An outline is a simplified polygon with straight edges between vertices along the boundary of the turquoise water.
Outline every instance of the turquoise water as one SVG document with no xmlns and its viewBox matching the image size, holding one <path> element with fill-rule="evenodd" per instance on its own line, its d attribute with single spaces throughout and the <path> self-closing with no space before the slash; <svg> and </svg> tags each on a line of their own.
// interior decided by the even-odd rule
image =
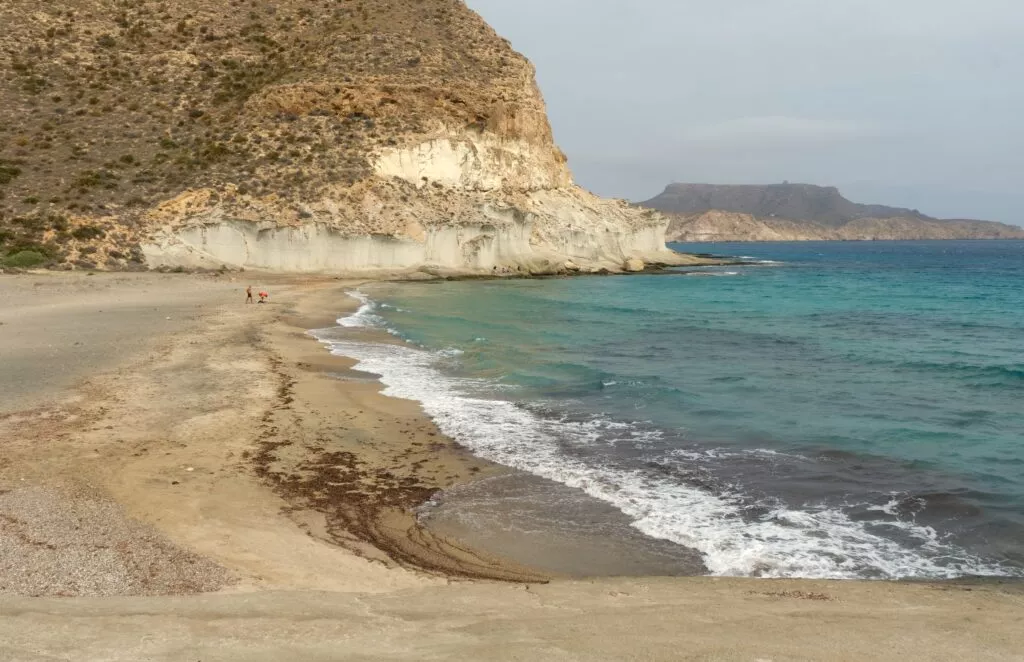
<svg viewBox="0 0 1024 662">
<path fill-rule="evenodd" d="M 366 305 L 343 326 L 384 326 L 407 341 L 405 347 L 338 340 L 333 349 L 360 359 L 396 395 L 418 399 L 446 432 L 485 457 L 583 490 L 621 509 L 642 533 L 698 549 L 710 573 L 725 575 L 893 578 L 1023 574 L 1024 570 L 1024 242 L 882 242 L 708 245 L 685 247 L 695 251 L 745 256 L 756 264 L 627 277 L 379 285 L 363 289 Z"/>
</svg>

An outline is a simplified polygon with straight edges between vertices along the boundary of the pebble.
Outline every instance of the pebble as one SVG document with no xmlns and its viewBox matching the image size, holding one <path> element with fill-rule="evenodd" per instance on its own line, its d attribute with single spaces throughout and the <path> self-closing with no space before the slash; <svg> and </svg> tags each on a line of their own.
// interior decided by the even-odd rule
<svg viewBox="0 0 1024 662">
<path fill-rule="evenodd" d="M 232 580 L 228 571 L 214 562 L 177 547 L 151 527 L 128 517 L 118 505 L 110 501 L 71 495 L 55 489 L 37 486 L 18 487 L 0 494 L 0 594 L 52 596 L 178 595 L 219 590 Z"/>
</svg>

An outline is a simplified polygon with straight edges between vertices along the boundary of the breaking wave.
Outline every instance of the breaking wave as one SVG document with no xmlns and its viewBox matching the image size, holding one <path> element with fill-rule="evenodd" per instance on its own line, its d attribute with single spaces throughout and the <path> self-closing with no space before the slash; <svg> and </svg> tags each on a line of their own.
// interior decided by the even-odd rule
<svg viewBox="0 0 1024 662">
<path fill-rule="evenodd" d="M 934 528 L 916 523 L 906 504 L 893 503 L 874 508 L 877 516 L 850 518 L 849 509 L 832 504 L 792 506 L 770 497 L 754 497 L 737 487 L 710 479 L 702 469 L 707 459 L 721 460 L 731 453 L 745 455 L 749 461 L 780 454 L 769 449 L 678 451 L 656 454 L 640 465 L 610 456 L 576 450 L 594 448 L 595 444 L 624 443 L 641 449 L 652 437 L 652 429 L 618 421 L 547 415 L 538 407 L 487 396 L 500 392 L 485 379 L 450 376 L 439 367 L 455 353 L 451 348 L 435 352 L 412 346 L 341 340 L 335 334 L 322 340 L 333 353 L 357 359 L 359 369 L 379 374 L 387 395 L 418 401 L 445 433 L 483 458 L 579 489 L 620 509 L 640 532 L 698 550 L 711 574 L 726 576 L 794 577 L 851 579 L 950 578 L 966 576 L 1005 576 L 1014 572 L 976 557 L 945 540 Z M 384 327 L 384 320 L 375 314 L 375 302 L 360 293 L 352 293 L 362 304 L 357 312 L 338 321 L 342 327 Z M 873 510 L 865 504 L 850 504 L 865 512 Z M 604 380 L 605 389 L 616 385 L 614 380 Z"/>
</svg>

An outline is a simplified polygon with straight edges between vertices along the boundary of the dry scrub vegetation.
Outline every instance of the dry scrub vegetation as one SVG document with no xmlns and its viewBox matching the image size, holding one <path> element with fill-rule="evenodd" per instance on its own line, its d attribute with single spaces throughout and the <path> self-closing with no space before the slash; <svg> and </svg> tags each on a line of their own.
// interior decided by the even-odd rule
<svg viewBox="0 0 1024 662">
<path fill-rule="evenodd" d="M 145 234 L 144 212 L 188 189 L 232 190 L 241 196 L 275 200 L 278 208 L 321 196 L 325 187 L 351 186 L 369 176 L 368 156 L 382 146 L 401 144 L 445 125 L 499 131 L 547 131 L 547 124 L 507 120 L 544 112 L 532 86 L 532 67 L 460 0 L 5 0 L 0 6 L 0 206 L 0 266 L 54 265 L 123 268 L 142 263 L 137 241 Z"/>
</svg>

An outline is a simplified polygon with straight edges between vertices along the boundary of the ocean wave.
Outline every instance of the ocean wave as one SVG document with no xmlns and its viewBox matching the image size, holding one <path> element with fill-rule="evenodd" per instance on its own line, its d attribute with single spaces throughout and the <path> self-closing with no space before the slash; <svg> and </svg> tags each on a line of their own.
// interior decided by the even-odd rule
<svg viewBox="0 0 1024 662">
<path fill-rule="evenodd" d="M 909 370 L 949 374 L 974 386 L 999 386 L 1024 384 L 1024 364 L 988 365 L 981 365 L 961 362 L 903 361 L 869 358 L 859 360 L 887 366 L 897 370 Z"/>
<path fill-rule="evenodd" d="M 690 485 L 678 477 L 596 459 L 592 454 L 572 451 L 609 443 L 610 425 L 622 425 L 621 438 L 630 438 L 628 424 L 546 417 L 507 400 L 486 399 L 472 394 L 487 390 L 480 380 L 451 378 L 436 368 L 439 354 L 408 346 L 325 339 L 332 352 L 357 359 L 359 369 L 380 375 L 387 395 L 419 401 L 442 431 L 484 458 L 577 488 L 614 506 L 631 518 L 635 527 L 646 534 L 700 550 L 712 575 L 738 576 L 834 578 L 951 578 L 968 575 L 1006 575 L 1009 571 L 976 558 L 942 541 L 933 529 L 898 519 L 854 521 L 840 507 L 790 506 L 779 503 L 762 503 L 752 510 L 749 497 L 727 486 Z M 919 542 L 911 548 L 879 534 L 880 529 L 896 527 Z M 686 471 L 686 457 L 680 457 L 679 470 Z"/>
<path fill-rule="evenodd" d="M 341 327 L 352 328 L 381 327 L 385 326 L 385 319 L 374 313 L 378 308 L 378 304 L 362 292 L 356 291 L 347 291 L 347 295 L 359 301 L 361 305 L 355 313 L 338 319 L 337 322 Z"/>
<path fill-rule="evenodd" d="M 669 452 L 670 456 L 691 460 L 750 458 L 753 457 L 784 458 L 800 460 L 807 460 L 806 456 L 769 449 L 758 449 L 760 448 L 737 450 L 722 448 L 711 448 L 702 450 L 678 449 Z"/>
<path fill-rule="evenodd" d="M 993 500 L 999 498 L 995 494 L 971 492 L 958 493 L 946 491 L 914 493 L 897 492 L 891 493 L 886 503 L 870 505 L 865 510 L 879 512 L 898 517 L 909 517 L 914 518 L 927 512 L 930 516 L 960 519 L 980 515 L 982 510 L 974 503 L 980 500 Z"/>
</svg>

